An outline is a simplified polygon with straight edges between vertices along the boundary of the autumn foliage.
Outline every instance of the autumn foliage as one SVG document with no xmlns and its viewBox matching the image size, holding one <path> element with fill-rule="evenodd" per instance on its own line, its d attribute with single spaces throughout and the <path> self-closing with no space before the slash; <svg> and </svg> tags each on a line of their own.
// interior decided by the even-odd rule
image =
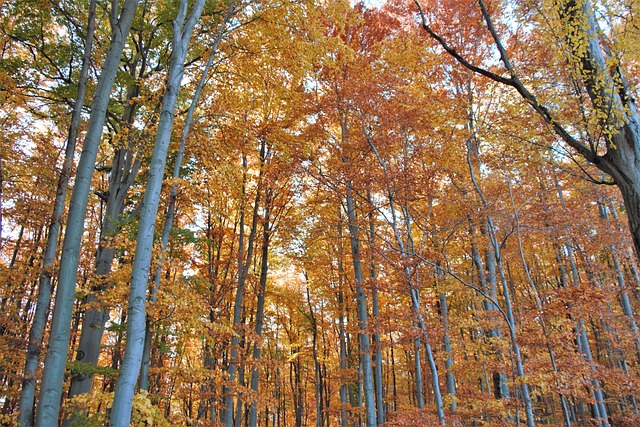
<svg viewBox="0 0 640 427">
<path fill-rule="evenodd" d="M 145 345 L 131 413 L 131 426 L 419 426 L 590 425 L 623 427 L 639 425 L 640 351 L 640 266 L 628 220 L 629 200 L 616 177 L 605 173 L 596 160 L 617 149 L 610 136 L 630 122 L 613 108 L 604 116 L 601 103 L 615 92 L 580 53 L 583 28 L 574 26 L 576 11 L 591 8 L 599 27 L 596 37 L 615 84 L 628 89 L 627 112 L 638 94 L 638 4 L 612 1 L 448 1 L 354 3 L 345 0 L 234 2 L 206 2 L 188 48 L 158 207 L 145 310 Z M 78 2 L 20 1 L 0 3 L 0 124 L 0 426 L 19 425 L 19 411 L 37 411 L 61 260 L 66 218 L 76 180 L 73 166 L 53 265 L 43 263 L 84 52 L 89 6 Z M 172 27 L 181 2 L 145 1 L 139 3 L 117 72 L 93 174 L 80 252 L 59 423 L 66 426 L 108 426 L 127 341 L 129 294 L 145 194 L 175 37 Z M 85 100 L 78 132 L 82 140 L 114 22 L 111 5 L 98 3 Z M 45 305 L 44 343 L 38 347 L 35 403 L 21 404 L 27 352 L 43 276 L 51 278 L 55 297 Z M 488 74 L 511 76 L 498 43 L 505 48 L 519 81 L 536 96 L 535 102 Z M 597 157 L 585 156 L 558 133 L 557 122 Z M 83 342 L 99 342 L 96 361 L 87 357 Z M 535 103 L 547 109 L 554 119 L 548 122 Z"/>
</svg>

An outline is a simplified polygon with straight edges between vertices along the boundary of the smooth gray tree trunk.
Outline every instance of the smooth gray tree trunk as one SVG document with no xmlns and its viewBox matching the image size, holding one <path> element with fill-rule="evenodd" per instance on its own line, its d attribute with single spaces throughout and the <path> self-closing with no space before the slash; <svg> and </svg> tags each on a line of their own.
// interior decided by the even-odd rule
<svg viewBox="0 0 640 427">
<path fill-rule="evenodd" d="M 576 323 L 578 350 L 582 353 L 583 357 L 589 364 L 592 371 L 597 375 L 597 369 L 594 363 L 589 341 L 584 326 L 584 322 L 581 318 L 582 314 L 578 312 L 578 320 Z M 593 382 L 592 396 L 595 402 L 593 406 L 596 417 L 600 426 L 608 426 L 608 422 L 606 414 L 606 409 L 604 399 L 599 381 L 595 378 Z M 567 236 L 565 242 L 565 248 L 569 262 L 571 273 L 571 283 L 574 288 L 580 285 L 580 278 L 576 262 L 571 238 Z M 555 181 L 558 198 L 563 209 L 567 209 L 562 190 L 558 181 Z"/>
<path fill-rule="evenodd" d="M 347 368 L 347 333 L 345 325 L 345 320 L 346 312 L 344 296 L 345 275 L 343 257 L 344 259 L 343 242 L 343 218 L 340 210 L 338 214 L 339 219 L 337 228 L 338 244 L 337 262 L 338 278 L 338 291 L 337 298 L 339 313 L 339 320 L 338 325 L 339 329 L 340 383 L 340 387 L 339 391 L 341 408 L 340 415 L 340 427 L 348 427 L 348 414 L 346 409 L 348 402 L 348 392 L 345 375 Z"/>
<path fill-rule="evenodd" d="M 82 327 L 76 353 L 76 361 L 89 366 L 97 366 L 101 347 L 101 343 L 106 324 L 109 318 L 109 308 L 99 301 L 99 293 L 103 291 L 109 287 L 109 277 L 117 250 L 108 241 L 122 230 L 122 219 L 125 203 L 125 197 L 137 174 L 140 164 L 138 160 L 134 160 L 133 150 L 129 148 L 119 148 L 115 153 L 112 162 L 102 226 L 100 233 L 100 243 L 97 251 L 95 269 L 96 283 L 92 288 L 92 292 L 86 298 L 83 304 L 87 308 L 82 319 Z M 69 397 L 90 392 L 93 380 L 93 374 L 90 369 L 81 369 L 79 373 L 72 377 L 69 392 Z M 129 117 L 126 121 L 133 123 L 134 105 L 132 104 L 128 113 Z M 65 426 L 70 425 L 69 420 L 65 420 Z M 135 91 L 130 93 L 132 99 Z"/>
<path fill-rule="evenodd" d="M 347 216 L 355 281 L 357 312 L 361 346 L 360 353 L 363 381 L 363 389 L 365 408 L 366 423 L 367 427 L 376 427 L 377 423 L 372 370 L 370 336 L 368 330 L 368 319 L 366 297 L 363 287 L 363 274 L 361 262 L 360 245 L 358 234 L 358 227 L 355 216 L 355 205 L 353 197 L 353 189 L 350 181 L 346 183 L 347 190 L 346 194 Z"/>
<path fill-rule="evenodd" d="M 536 309 L 540 312 L 539 320 L 545 341 L 545 345 L 549 354 L 553 372 L 557 375 L 559 372 L 554 353 L 549 341 L 549 334 L 544 316 L 544 308 L 538 292 L 536 283 L 531 274 L 525 255 L 522 243 L 520 223 L 518 210 L 516 207 L 510 182 L 508 182 L 510 197 L 514 213 L 513 216 L 515 220 L 516 230 L 516 236 L 518 244 L 519 252 L 525 273 L 533 294 L 536 305 Z M 567 400 L 564 394 L 559 392 L 564 420 L 566 427 L 571 427 L 571 422 L 569 408 Z"/>
<path fill-rule="evenodd" d="M 109 307 L 99 301 L 100 293 L 112 286 L 109 279 L 116 251 L 110 240 L 122 230 L 125 201 L 128 191 L 135 179 L 141 163 L 136 157 L 133 148 L 135 142 L 133 137 L 127 137 L 127 143 L 115 150 L 109 172 L 108 188 L 106 192 L 96 193 L 106 204 L 103 212 L 101 208 L 102 220 L 98 249 L 96 254 L 95 271 L 96 280 L 92 284 L 91 291 L 82 303 L 85 308 L 82 320 L 82 327 L 75 360 L 86 367 L 73 375 L 69 391 L 69 397 L 89 392 L 92 386 L 93 374 L 91 367 L 97 365 L 101 347 L 101 343 L 106 324 L 109 318 Z M 140 95 L 140 85 L 136 80 L 127 90 L 124 113 L 121 120 L 122 126 L 130 126 L 134 123 L 136 110 L 138 103 L 134 101 Z M 141 77 L 146 70 L 146 61 L 142 59 L 139 74 L 134 66 L 130 67 L 131 78 Z M 70 420 L 66 418 L 64 426 L 70 425 Z M 137 60 L 129 60 L 128 65 L 137 62 Z"/>
<path fill-rule="evenodd" d="M 385 422 L 383 381 L 382 368 L 382 347 L 380 339 L 379 305 L 377 276 L 376 261 L 374 253 L 375 241 L 375 230 L 373 210 L 369 215 L 369 249 L 371 253 L 369 271 L 373 286 L 371 291 L 372 301 L 372 313 L 374 320 L 375 333 L 372 335 L 374 346 L 373 360 L 374 364 L 374 380 L 376 400 L 377 423 L 382 426 Z M 367 191 L 367 199 L 368 203 L 373 204 L 370 191 Z"/>
<path fill-rule="evenodd" d="M 425 357 L 430 366 L 437 414 L 441 425 L 446 425 L 438 372 L 432 350 L 428 338 L 428 334 L 421 310 L 419 293 L 414 281 L 414 271 L 409 267 L 415 254 L 412 237 L 411 220 L 408 203 L 401 207 L 404 218 L 404 223 L 407 237 L 405 242 L 402 237 L 398 223 L 398 216 L 396 208 L 395 197 L 387 167 L 387 164 L 378 151 L 368 131 L 365 128 L 365 136 L 369 145 L 373 151 L 383 171 L 386 183 L 386 190 L 391 216 L 391 225 L 395 240 L 398 246 L 395 250 L 398 250 L 405 266 L 403 271 L 408 288 L 412 306 L 416 320 L 415 324 L 421 330 L 422 340 L 417 336 L 414 341 L 415 360 L 416 401 L 419 409 L 424 409 L 423 382 L 421 363 L 421 342 L 424 342 Z"/>
<path fill-rule="evenodd" d="M 524 378 L 524 371 L 522 361 L 522 357 L 517 338 L 516 326 L 514 317 L 510 291 L 504 272 L 500 247 L 495 231 L 493 220 L 488 210 L 489 205 L 475 178 L 474 170 L 471 159 L 471 139 L 467 141 L 467 162 L 473 187 L 480 198 L 485 212 L 487 227 L 487 233 L 489 237 L 495 259 L 495 264 L 502 286 L 505 310 L 500 310 L 505 317 L 509 330 L 510 341 L 518 378 Z M 531 398 L 528 384 L 522 380 L 520 388 L 525 408 L 527 427 L 534 427 L 535 423 Z"/>
<path fill-rule="evenodd" d="M 45 327 L 51 302 L 52 288 L 53 263 L 56 257 L 62 215 L 64 211 L 68 185 L 72 170 L 82 109 L 84 105 L 95 28 L 96 0 L 91 0 L 89 10 L 82 65 L 78 82 L 76 99 L 74 105 L 67 141 L 64 159 L 58 182 L 51 221 L 49 227 L 42 268 L 39 278 L 36 307 L 29 335 L 25 365 L 20 398 L 20 411 L 18 422 L 20 427 L 31 427 L 34 422 L 34 407 L 36 380 Z"/>
<path fill-rule="evenodd" d="M 194 119 L 194 114 L 214 59 L 217 53 L 219 44 L 225 32 L 227 24 L 234 11 L 235 1 L 231 1 L 218 31 L 215 36 L 213 45 L 194 94 L 188 111 L 175 160 L 172 177 L 174 180 L 179 178 L 185 147 Z M 178 186 L 174 184 L 171 189 L 169 204 L 166 210 L 161 242 L 160 254 L 149 298 L 150 303 L 155 303 L 160 285 L 164 259 L 174 220 Z M 149 373 L 151 349 L 151 342 L 153 334 L 151 322 L 147 322 L 140 376 L 140 388 L 149 391 Z"/>
<path fill-rule="evenodd" d="M 115 392 L 110 421 L 111 427 L 128 427 L 130 422 L 133 399 L 143 353 L 146 324 L 146 295 L 154 238 L 154 232 L 167 154 L 173 126 L 175 108 L 182 80 L 185 59 L 193 30 L 201 14 L 206 0 L 196 0 L 187 19 L 188 0 L 181 0 L 177 16 L 173 22 L 173 35 L 172 52 L 167 84 L 163 99 L 160 119 L 144 196 L 137 237 L 128 304 L 127 329 L 127 340 L 122 364 Z"/>
<path fill-rule="evenodd" d="M 445 361 L 447 392 L 451 399 L 450 410 L 455 410 L 457 405 L 455 398 L 455 378 L 452 369 L 453 364 L 452 351 L 450 339 L 448 308 L 447 298 L 446 293 L 442 292 L 439 297 L 440 303 L 440 308 L 443 327 L 443 345 L 447 358 Z"/>
<path fill-rule="evenodd" d="M 71 198 L 61 257 L 58 285 L 47 354 L 45 360 L 43 376 L 36 419 L 36 427 L 49 427 L 57 425 L 61 402 L 63 382 L 69 343 L 79 257 L 90 188 L 98 150 L 102 134 L 112 87 L 114 83 L 120 60 L 138 2 L 138 0 L 125 0 L 118 20 L 114 23 L 111 40 L 98 82 L 92 105 L 87 131 L 77 169 L 74 187 Z"/>
</svg>

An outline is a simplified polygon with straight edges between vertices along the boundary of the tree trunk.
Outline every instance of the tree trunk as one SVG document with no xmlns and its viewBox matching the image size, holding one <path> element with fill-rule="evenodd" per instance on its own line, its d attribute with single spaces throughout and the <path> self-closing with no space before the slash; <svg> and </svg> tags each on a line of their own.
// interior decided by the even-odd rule
<svg viewBox="0 0 640 427">
<path fill-rule="evenodd" d="M 492 217 L 489 212 L 485 212 L 487 225 L 487 233 L 490 239 L 492 250 L 487 253 L 492 256 L 495 261 L 495 266 L 501 282 L 504 300 L 505 310 L 500 309 L 495 302 L 493 304 L 500 310 L 504 317 L 509 329 L 510 342 L 514 358 L 515 358 L 516 372 L 518 378 L 524 378 L 524 372 L 520 350 L 517 338 L 516 327 L 511 300 L 511 293 L 504 272 L 500 246 L 496 235 Z M 475 178 L 474 169 L 471 158 L 471 138 L 467 142 L 467 164 L 469 169 L 471 182 L 482 203 L 484 210 L 488 210 L 489 205 L 484 195 Z M 533 409 L 528 384 L 523 381 L 520 386 L 522 397 L 525 407 L 526 420 L 528 427 L 534 427 L 535 423 L 533 413 Z"/>
<path fill-rule="evenodd" d="M 133 160 L 133 151 L 128 148 L 117 149 L 113 158 L 106 206 L 96 259 L 95 273 L 98 283 L 92 287 L 92 293 L 87 296 L 83 304 L 87 308 L 82 321 L 82 329 L 76 354 L 76 361 L 91 366 L 97 365 L 101 347 L 101 343 L 106 324 L 109 318 L 109 308 L 98 302 L 98 294 L 109 287 L 108 283 L 116 250 L 111 245 L 110 239 L 121 231 L 125 197 L 137 174 L 140 163 Z M 89 392 L 92 386 L 93 374 L 89 369 L 81 369 L 79 374 L 75 374 L 72 378 L 69 393 L 69 397 Z M 133 103 L 127 121 L 133 123 Z M 132 99 L 137 94 L 137 90 L 132 90 L 128 99 Z"/>
<path fill-rule="evenodd" d="M 455 378 L 452 369 L 453 362 L 451 345 L 449 331 L 449 323 L 447 297 L 443 291 L 440 295 L 440 310 L 444 333 L 443 338 L 443 345 L 447 358 L 445 361 L 447 392 L 451 399 L 450 409 L 453 411 L 456 407 L 455 390 Z"/>
<path fill-rule="evenodd" d="M 241 212 L 240 238 L 238 260 L 238 272 L 236 296 L 235 297 L 233 315 L 233 327 L 238 328 L 242 321 L 244 289 L 249 267 L 252 261 L 255 237 L 257 232 L 259 208 L 261 196 L 263 172 L 266 146 L 266 141 L 262 140 L 260 150 L 260 170 L 258 180 L 258 186 L 254 203 L 250 233 L 248 240 L 246 256 L 243 256 L 244 244 L 244 212 Z M 238 334 L 234 333 L 231 343 L 230 357 L 228 369 L 229 383 L 232 384 L 236 379 L 240 340 Z M 230 387 L 225 396 L 225 417 L 224 422 L 226 427 L 233 427 L 234 401 L 234 394 Z M 243 198 L 246 187 L 246 155 L 243 154 L 243 165 L 245 169 L 243 180 Z"/>
<path fill-rule="evenodd" d="M 340 387 L 339 391 L 341 408 L 340 413 L 340 423 L 341 427 L 348 427 L 348 416 L 346 408 L 348 403 L 348 392 L 345 374 L 347 369 L 347 334 L 344 321 L 346 313 L 344 298 L 344 287 L 345 275 L 343 261 L 343 222 L 341 211 L 338 212 L 339 219 L 337 232 L 338 240 L 337 266 L 338 272 L 338 291 L 337 298 L 339 314 L 339 320 L 338 324 L 339 330 L 340 380 Z"/>
<path fill-rule="evenodd" d="M 102 68 L 92 105 L 87 131 L 83 145 L 83 150 L 78 164 L 74 187 L 72 193 L 64 241 L 62 251 L 56 300 L 54 307 L 52 323 L 40 394 L 36 423 L 37 427 L 49 427 L 57 424 L 60 408 L 63 382 L 70 335 L 70 327 L 75 296 L 75 287 L 81 243 L 91 182 L 110 97 L 111 89 L 114 83 L 120 60 L 138 2 L 137 0 L 125 0 L 118 20 L 114 25 L 109 49 Z"/>
<path fill-rule="evenodd" d="M 376 403 L 377 421 L 378 425 L 382 425 L 385 423 L 383 383 L 382 366 L 382 348 L 380 338 L 379 305 L 376 263 L 374 252 L 375 240 L 375 228 L 373 215 L 374 209 L 369 215 L 369 236 L 370 266 L 369 271 L 373 286 L 371 291 L 372 297 L 372 312 L 374 320 L 375 331 L 373 335 L 374 351 L 373 355 L 374 369 L 374 379 Z M 367 190 L 367 201 L 372 205 L 372 198 L 369 190 Z"/>
<path fill-rule="evenodd" d="M 366 302 L 366 298 L 363 288 L 363 275 L 361 261 L 359 237 L 358 236 L 358 228 L 355 217 L 355 206 L 353 196 L 353 189 L 350 181 L 346 183 L 347 189 L 346 199 L 348 224 L 355 281 L 358 322 L 361 346 L 360 355 L 363 373 L 363 389 L 365 404 L 366 422 L 368 427 L 376 427 L 376 413 L 373 382 L 373 377 L 371 360 L 370 337 L 368 330 L 368 319 Z"/>
<path fill-rule="evenodd" d="M 127 340 L 121 369 L 116 388 L 110 424 L 114 427 L 128 427 L 130 422 L 132 403 L 142 358 L 146 324 L 146 295 L 153 245 L 154 232 L 166 160 L 173 124 L 175 107 L 182 80 L 184 63 L 193 30 L 204 6 L 205 0 L 196 0 L 188 17 L 186 19 L 188 2 L 181 0 L 177 16 L 173 23 L 173 38 L 172 53 L 167 85 L 163 99 L 161 114 L 148 177 L 138 231 L 128 306 Z"/>
<path fill-rule="evenodd" d="M 271 199 L 268 195 L 264 209 L 263 232 L 263 236 L 261 260 L 261 264 L 257 302 L 255 324 L 255 332 L 257 337 L 257 341 L 254 345 L 253 354 L 254 363 L 260 360 L 261 354 L 261 345 L 260 341 L 264 322 L 264 311 L 266 286 L 268 271 L 268 256 L 271 231 L 270 226 Z M 250 386 L 258 397 L 259 383 L 259 368 L 255 365 L 252 370 Z M 257 401 L 252 401 L 250 406 L 249 421 L 249 427 L 257 427 Z"/>
<path fill-rule="evenodd" d="M 234 11 L 235 5 L 235 0 L 230 2 L 229 6 L 218 31 L 215 36 L 213 46 L 206 63 L 197 87 L 190 104 L 182 133 L 181 134 L 178 151 L 176 155 L 173 171 L 172 178 L 177 179 L 179 178 L 185 147 L 190 131 L 191 126 L 194 121 L 194 113 L 199 101 L 200 95 L 203 89 L 218 49 L 219 44 L 225 32 L 227 23 Z M 154 284 L 151 290 L 149 299 L 151 304 L 156 302 L 161 279 L 164 257 L 168 246 L 168 242 L 173 225 L 175 214 L 175 208 L 177 196 L 177 185 L 172 185 L 169 204 L 166 210 L 165 221 L 161 238 L 161 244 L 160 257 L 157 268 L 154 275 Z M 153 333 L 152 328 L 152 321 L 148 318 L 145 334 L 145 341 L 140 376 L 140 388 L 148 391 L 149 385 L 149 374 L 151 341 Z"/>
<path fill-rule="evenodd" d="M 43 341 L 44 331 L 51 301 L 52 289 L 51 283 L 53 264 L 55 258 L 61 224 L 61 218 L 64 211 L 67 190 L 72 169 L 82 109 L 84 105 L 95 28 L 96 0 L 91 0 L 89 10 L 82 65 L 77 87 L 77 93 L 71 120 L 63 164 L 58 181 L 52 216 L 48 231 L 47 241 L 39 281 L 36 307 L 29 335 L 24 372 L 20 397 L 20 413 L 18 421 L 20 427 L 32 426 L 34 421 L 34 411 L 35 389 L 39 358 Z"/>
</svg>

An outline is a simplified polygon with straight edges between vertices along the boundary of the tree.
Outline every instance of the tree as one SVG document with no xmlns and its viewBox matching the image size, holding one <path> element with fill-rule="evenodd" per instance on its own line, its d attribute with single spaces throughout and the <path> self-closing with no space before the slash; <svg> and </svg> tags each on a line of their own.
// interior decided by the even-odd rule
<svg viewBox="0 0 640 427">
<path fill-rule="evenodd" d="M 154 148 L 142 206 L 130 288 L 127 322 L 127 342 L 122 365 L 116 388 L 110 422 L 112 426 L 128 426 L 130 422 L 132 403 L 143 354 L 146 322 L 146 296 L 154 239 L 154 232 L 167 154 L 173 126 L 174 113 L 182 80 L 184 66 L 193 30 L 204 8 L 205 0 L 197 0 L 187 15 L 188 5 L 187 0 L 181 0 L 173 26 L 172 55 Z"/>
<path fill-rule="evenodd" d="M 64 371 L 68 349 L 78 261 L 91 180 L 93 173 L 98 149 L 103 130 L 111 89 L 113 85 L 120 60 L 137 5 L 137 0 L 126 0 L 118 17 L 112 23 L 112 37 L 93 100 L 89 122 L 83 145 L 83 151 L 78 164 L 63 243 L 60 269 L 49 342 L 40 392 L 36 422 L 36 426 L 49 426 L 57 423 L 61 399 Z M 112 10 L 114 18 L 118 11 Z"/>
<path fill-rule="evenodd" d="M 619 189 L 623 197 L 637 258 L 640 259 L 640 176 L 638 148 L 640 143 L 640 118 L 633 93 L 627 81 L 627 75 L 621 58 L 601 40 L 599 27 L 592 2 L 588 0 L 558 2 L 552 9 L 557 18 L 555 27 L 548 30 L 559 30 L 560 39 L 567 47 L 570 53 L 569 62 L 577 68 L 580 81 L 571 82 L 581 85 L 576 97 L 585 92 L 590 100 L 589 106 L 579 97 L 579 108 L 583 108 L 586 114 L 586 122 L 563 124 L 563 117 L 539 100 L 540 94 L 530 91 L 521 79 L 521 73 L 514 65 L 484 0 L 479 0 L 482 17 L 490 34 L 503 66 L 507 73 L 507 77 L 474 64 L 432 29 L 419 2 L 415 0 L 421 17 L 424 30 L 464 67 L 499 83 L 514 88 L 525 102 L 529 104 L 548 127 L 556 133 L 558 137 L 588 162 L 610 176 L 613 182 Z M 576 132 L 574 128 L 586 126 L 586 133 Z"/>
<path fill-rule="evenodd" d="M 24 427 L 33 425 L 34 417 L 34 407 L 37 370 L 49 308 L 51 304 L 53 265 L 57 252 L 57 246 L 68 186 L 73 167 L 76 145 L 87 86 L 87 82 L 95 27 L 96 0 L 90 2 L 81 71 L 78 81 L 77 92 L 68 134 L 64 160 L 57 186 L 56 196 L 48 232 L 46 247 L 42 263 L 42 268 L 38 285 L 38 299 L 30 331 L 20 401 L 20 409 L 19 426 Z"/>
</svg>

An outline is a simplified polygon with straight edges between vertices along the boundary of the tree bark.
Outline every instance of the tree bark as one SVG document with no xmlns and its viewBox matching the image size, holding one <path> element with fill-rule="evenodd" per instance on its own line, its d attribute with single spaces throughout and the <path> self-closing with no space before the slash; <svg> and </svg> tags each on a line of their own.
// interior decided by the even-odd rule
<svg viewBox="0 0 640 427">
<path fill-rule="evenodd" d="M 57 293 L 54 309 L 48 349 L 46 357 L 36 420 L 37 427 L 49 427 L 57 424 L 60 407 L 64 374 L 70 336 L 70 330 L 80 249 L 91 182 L 110 97 L 111 89 L 114 83 L 120 60 L 138 2 L 138 0 L 125 0 L 118 20 L 114 23 L 111 40 L 98 82 L 92 105 L 87 131 L 83 145 L 83 150 L 78 164 L 75 182 L 71 198 L 65 236 L 63 243 Z M 113 14 L 118 14 L 114 9 Z"/>
<path fill-rule="evenodd" d="M 343 248 L 343 218 L 340 210 L 338 213 L 339 218 L 337 230 L 338 242 L 337 264 L 338 276 L 338 291 L 337 298 L 339 314 L 339 320 L 338 324 L 339 330 L 340 380 L 340 387 L 339 391 L 341 408 L 340 413 L 340 423 L 341 427 L 348 427 L 348 416 L 346 408 L 348 403 L 348 393 L 345 374 L 347 369 L 347 332 L 345 326 L 345 320 L 346 312 L 344 298 L 344 288 L 345 274 L 343 260 L 344 253 Z"/>
<path fill-rule="evenodd" d="M 190 104 L 182 133 L 180 139 L 178 151 L 175 160 L 172 177 L 174 180 L 179 178 L 185 147 L 194 119 L 194 113 L 199 101 L 200 96 L 205 84 L 214 59 L 217 53 L 219 44 L 225 32 L 227 23 L 235 10 L 235 0 L 231 1 L 218 30 L 214 38 L 214 42 L 197 87 Z M 157 301 L 157 293 L 160 287 L 164 258 L 167 249 L 168 243 L 174 220 L 178 186 L 174 184 L 171 189 L 169 204 L 166 210 L 165 219 L 161 240 L 160 258 L 154 276 L 153 284 L 149 298 L 151 305 Z M 151 319 L 148 319 L 145 334 L 145 339 L 140 376 L 140 388 L 149 391 L 149 376 L 151 341 L 153 333 Z"/>
<path fill-rule="evenodd" d="M 96 256 L 95 272 L 97 283 L 92 288 L 92 293 L 87 296 L 83 303 L 86 308 L 82 322 L 82 328 L 76 353 L 76 361 L 86 364 L 87 369 L 83 369 L 72 377 L 69 393 L 69 398 L 91 390 L 93 375 L 89 367 L 97 365 L 101 347 L 102 338 L 109 315 L 110 308 L 99 302 L 99 293 L 109 288 L 109 277 L 116 254 L 116 250 L 109 241 L 122 230 L 122 217 L 125 205 L 125 198 L 137 174 L 140 164 L 138 160 L 134 160 L 134 155 L 132 147 L 116 149 L 112 162 L 106 204 L 100 236 L 100 241 Z M 128 107 L 123 121 L 128 124 L 132 124 L 135 116 L 135 103 L 132 102 Z M 138 85 L 128 92 L 127 101 L 131 102 L 138 94 Z M 70 425 L 66 419 L 65 426 Z"/>
<path fill-rule="evenodd" d="M 96 0 L 91 0 L 89 10 L 82 65 L 78 82 L 76 99 L 74 104 L 62 169 L 59 177 L 54 204 L 39 281 L 36 307 L 29 335 L 24 372 L 21 391 L 18 423 L 20 427 L 32 426 L 34 421 L 34 407 L 36 378 L 46 322 L 51 302 L 52 288 L 51 282 L 53 265 L 56 255 L 62 215 L 64 211 L 67 190 L 72 169 L 82 109 L 84 105 L 95 28 Z"/>
<path fill-rule="evenodd" d="M 192 32 L 199 18 L 206 0 L 196 0 L 187 19 L 187 0 L 181 0 L 177 16 L 173 23 L 173 46 L 167 84 L 163 99 L 160 119 L 144 196 L 135 252 L 128 305 L 127 339 L 123 361 L 115 392 L 110 422 L 112 427 L 128 427 L 130 423 L 132 403 L 142 358 L 146 324 L 146 295 L 154 238 L 154 232 L 167 154 L 173 126 L 175 107 L 182 80 L 184 64 Z"/>
<path fill-rule="evenodd" d="M 358 232 L 358 227 L 356 222 L 352 183 L 349 180 L 346 184 L 347 189 L 346 198 L 348 227 L 350 235 L 350 241 L 355 280 L 357 312 L 361 346 L 360 355 L 363 373 L 363 390 L 365 405 L 366 423 L 367 427 L 376 427 L 377 423 L 372 370 L 370 336 L 368 330 L 368 319 L 366 297 L 363 288 L 363 274 L 361 262 L 360 247 Z"/>
<path fill-rule="evenodd" d="M 500 310 L 504 316 L 509 329 L 510 342 L 515 360 L 517 378 L 524 378 L 524 371 L 522 362 L 522 358 L 517 337 L 516 327 L 511 299 L 511 293 L 504 273 L 500 245 L 497 238 L 492 217 L 489 212 L 485 212 L 487 224 L 487 232 L 491 242 L 492 252 L 495 260 L 495 264 L 502 286 L 505 310 Z M 488 210 L 489 205 L 484 195 L 475 178 L 474 170 L 471 158 L 471 137 L 467 142 L 467 162 L 470 174 L 470 178 L 474 189 L 480 198 L 484 209 Z M 523 381 L 520 386 L 520 389 L 525 407 L 526 420 L 528 427 L 534 427 L 535 423 L 533 413 L 533 409 L 528 384 Z"/>
<path fill-rule="evenodd" d="M 415 283 L 414 276 L 415 272 L 409 266 L 416 254 L 413 246 L 411 220 L 407 199 L 401 209 L 403 213 L 407 238 L 405 243 L 399 229 L 396 208 L 395 197 L 387 167 L 387 163 L 381 156 L 373 142 L 370 133 L 364 128 L 365 138 L 373 151 L 382 169 L 386 184 L 386 189 L 391 215 L 391 225 L 395 240 L 398 246 L 395 250 L 399 250 L 404 269 L 403 273 L 409 290 L 413 313 L 416 319 L 415 324 L 421 332 L 422 340 L 417 336 L 414 341 L 415 355 L 416 398 L 418 409 L 424 409 L 423 384 L 420 351 L 422 341 L 424 342 L 425 356 L 431 370 L 437 415 L 441 426 L 446 424 L 438 373 L 429 340 L 420 305 L 419 291 Z"/>
<path fill-rule="evenodd" d="M 380 339 L 379 305 L 377 276 L 376 261 L 374 253 L 375 239 L 375 227 L 373 213 L 373 208 L 369 216 L 369 231 L 368 235 L 369 239 L 370 261 L 369 273 L 373 284 L 371 292 L 372 300 L 372 312 L 374 320 L 375 331 L 373 335 L 374 351 L 373 355 L 374 369 L 374 378 L 376 403 L 377 421 L 378 425 L 382 425 L 385 423 L 384 398 L 382 367 L 382 347 Z M 370 191 L 367 191 L 367 198 L 369 203 L 373 204 Z"/>
<path fill-rule="evenodd" d="M 257 232 L 259 208 L 261 198 L 263 173 L 266 145 L 266 141 L 262 140 L 260 150 L 260 170 L 258 180 L 258 186 L 254 203 L 250 233 L 248 239 L 246 256 L 243 256 L 244 246 L 244 212 L 241 212 L 240 239 L 238 251 L 238 266 L 237 289 L 234 303 L 233 318 L 233 327 L 238 328 L 242 321 L 244 290 L 249 267 L 252 261 L 253 255 L 255 237 Z M 229 383 L 233 383 L 236 379 L 240 340 L 238 334 L 234 333 L 231 343 L 230 358 L 228 368 Z M 225 413 L 224 422 L 226 427 L 233 427 L 234 401 L 234 393 L 229 386 L 225 398 Z M 246 190 L 246 157 L 243 153 L 243 164 L 245 168 L 245 175 L 243 178 L 243 199 Z M 242 404 L 238 398 L 238 405 Z"/>
<path fill-rule="evenodd" d="M 271 197 L 267 196 L 265 203 L 263 226 L 263 237 L 261 259 L 261 264 L 257 302 L 255 322 L 255 331 L 258 341 L 254 344 L 253 355 L 254 363 L 260 360 L 261 354 L 261 345 L 260 340 L 264 322 L 264 311 L 266 286 L 268 271 L 268 259 L 271 230 L 270 220 L 271 206 Z M 256 366 L 252 368 L 250 384 L 252 390 L 258 395 L 259 387 L 259 368 Z M 257 401 L 252 401 L 249 410 L 249 427 L 257 427 Z"/>
</svg>

